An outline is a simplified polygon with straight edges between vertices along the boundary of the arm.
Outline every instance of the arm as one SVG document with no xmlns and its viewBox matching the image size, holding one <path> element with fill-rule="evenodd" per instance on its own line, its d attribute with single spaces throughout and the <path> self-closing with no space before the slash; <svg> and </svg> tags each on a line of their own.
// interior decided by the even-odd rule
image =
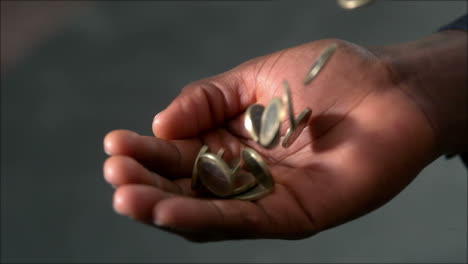
<svg viewBox="0 0 468 264">
<path fill-rule="evenodd" d="M 392 68 L 395 77 L 395 81 L 403 85 L 399 86 L 412 98 L 425 114 L 434 130 L 439 150 L 443 153 L 451 154 L 468 150 L 468 126 L 467 59 L 467 40 L 468 36 L 466 31 L 451 30 L 437 33 L 420 40 L 386 47 L 378 51 L 382 57 Z"/>
</svg>

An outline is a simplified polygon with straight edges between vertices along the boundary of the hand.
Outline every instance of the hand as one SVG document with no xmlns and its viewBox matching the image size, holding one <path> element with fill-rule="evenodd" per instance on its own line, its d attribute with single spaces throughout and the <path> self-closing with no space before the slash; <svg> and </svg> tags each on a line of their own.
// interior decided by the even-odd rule
<svg viewBox="0 0 468 264">
<path fill-rule="evenodd" d="M 225 73 L 189 84 L 169 106 L 154 118 L 153 130 L 156 137 L 142 136 L 130 131 L 119 130 L 109 133 L 104 140 L 105 151 L 111 156 L 104 164 L 105 179 L 116 187 L 114 206 L 116 211 L 137 220 L 178 234 L 190 240 L 197 241 L 249 238 L 272 238 L 295 239 L 303 238 L 358 217 L 384 204 L 402 190 L 424 167 L 438 156 L 433 128 L 418 104 L 404 92 L 404 83 L 400 83 L 391 66 L 370 50 L 339 40 L 321 40 L 251 60 Z M 213 153 L 222 147 L 226 149 L 225 159 L 238 156 L 243 147 L 251 147 L 261 153 L 269 165 L 275 181 L 275 192 L 255 202 L 199 198 L 190 190 L 190 178 L 195 157 L 203 144 L 208 144 Z M 296 116 L 307 106 L 313 110 L 310 124 L 287 150 L 280 146 L 267 151 L 251 140 L 243 127 L 243 113 L 250 104 L 257 103 L 267 105 L 273 96 L 283 96 L 282 80 L 289 80 Z M 306 87 L 301 82 L 320 53 L 331 43 L 339 44 L 335 54 L 313 82 Z M 280 129 L 283 137 L 289 121 L 285 121 Z"/>
</svg>

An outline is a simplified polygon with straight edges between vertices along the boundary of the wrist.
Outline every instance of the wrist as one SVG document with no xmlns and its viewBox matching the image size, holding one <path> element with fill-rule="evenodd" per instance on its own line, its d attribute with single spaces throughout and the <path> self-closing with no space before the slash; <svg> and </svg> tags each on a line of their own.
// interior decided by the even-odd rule
<svg viewBox="0 0 468 264">
<path fill-rule="evenodd" d="M 467 41 L 468 35 L 466 31 L 459 31 L 451 30 L 437 33 L 419 40 L 376 49 L 377 55 L 382 58 L 389 68 L 393 75 L 395 84 L 407 94 L 425 115 L 435 134 L 438 151 L 442 154 L 462 152 L 468 150 L 468 113 L 467 70 Z"/>
</svg>

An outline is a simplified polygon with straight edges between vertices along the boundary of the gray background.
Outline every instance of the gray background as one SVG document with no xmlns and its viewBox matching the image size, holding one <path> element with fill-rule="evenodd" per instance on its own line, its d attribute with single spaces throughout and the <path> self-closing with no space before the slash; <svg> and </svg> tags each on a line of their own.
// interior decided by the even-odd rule
<svg viewBox="0 0 468 264">
<path fill-rule="evenodd" d="M 102 164 L 106 157 L 102 148 L 102 138 L 111 129 L 124 128 L 150 135 L 152 117 L 168 105 L 186 83 L 227 70 L 248 59 L 291 46 L 323 38 L 341 38 L 364 45 L 388 44 L 415 39 L 428 34 L 467 11 L 465 1 L 378 1 L 371 6 L 350 12 L 340 9 L 334 1 L 212 2 L 93 2 L 79 3 L 75 1 L 52 3 L 34 1 L 13 3 L 2 1 L 1 150 L 1 261 L 9 262 L 467 262 L 467 173 L 459 159 L 439 159 L 424 170 L 410 186 L 384 207 L 364 217 L 311 238 L 297 241 L 266 240 L 221 242 L 205 244 L 195 244 L 173 235 L 134 222 L 113 212 L 111 202 L 113 189 L 103 181 Z"/>
</svg>

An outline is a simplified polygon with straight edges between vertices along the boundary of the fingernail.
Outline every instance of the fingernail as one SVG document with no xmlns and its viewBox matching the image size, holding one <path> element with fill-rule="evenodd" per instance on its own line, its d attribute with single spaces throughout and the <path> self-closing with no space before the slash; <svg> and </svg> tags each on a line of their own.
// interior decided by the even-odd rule
<svg viewBox="0 0 468 264">
<path fill-rule="evenodd" d="M 155 124 L 159 123 L 158 116 L 161 116 L 159 115 L 163 112 L 159 112 L 158 115 L 157 113 L 153 119 L 153 123 Z"/>
</svg>

